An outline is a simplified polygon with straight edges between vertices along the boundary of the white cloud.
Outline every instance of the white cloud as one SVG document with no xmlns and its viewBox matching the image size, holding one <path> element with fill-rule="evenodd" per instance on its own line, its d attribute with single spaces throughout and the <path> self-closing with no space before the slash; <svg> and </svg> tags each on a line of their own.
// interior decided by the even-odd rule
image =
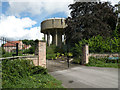
<svg viewBox="0 0 120 90">
<path fill-rule="evenodd" d="M 74 1 L 72 0 L 59 0 L 61 1 L 57 0 L 15 0 L 17 1 L 12 0 L 8 0 L 10 6 L 6 14 L 11 15 L 19 16 L 21 13 L 25 12 L 29 13 L 34 16 L 35 15 L 39 15 L 44 14 L 48 16 L 55 13 L 59 12 L 63 12 L 67 14 L 65 15 L 69 15 L 69 10 L 68 5 L 72 3 Z"/>
<path fill-rule="evenodd" d="M 59 12 L 63 12 L 67 15 L 69 15 L 70 11 L 69 10 L 68 5 L 73 3 L 75 1 L 73 0 L 15 0 L 17 1 L 13 0 L 5 0 L 8 1 L 10 6 L 7 12 L 6 13 L 7 15 L 11 15 L 20 16 L 21 13 L 26 12 L 24 13 L 29 13 L 33 16 L 37 15 L 48 16 L 55 13 Z M 120 1 L 118 0 L 99 0 L 102 1 L 110 1 L 112 4 L 113 5 L 118 3 Z"/>
<path fill-rule="evenodd" d="M 2 16 L 2 19 L 0 23 L 0 36 L 7 37 L 7 38 L 22 39 L 42 39 L 43 35 L 43 34 L 40 33 L 40 27 L 33 27 L 33 28 L 31 27 L 37 23 L 29 18 L 25 18 L 19 19 L 21 18 L 16 18 L 15 16 L 11 16 L 5 17 L 7 16 Z M 29 30 L 24 28 L 30 28 L 30 30 Z"/>
<path fill-rule="evenodd" d="M 102 1 L 107 2 L 107 1 L 111 2 L 112 5 L 118 4 L 119 0 L 99 0 Z"/>
</svg>

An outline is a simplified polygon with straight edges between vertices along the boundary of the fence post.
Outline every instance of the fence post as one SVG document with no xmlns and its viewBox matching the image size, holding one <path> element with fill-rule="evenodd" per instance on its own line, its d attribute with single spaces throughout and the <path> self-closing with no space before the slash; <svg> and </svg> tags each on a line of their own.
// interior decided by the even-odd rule
<svg viewBox="0 0 120 90">
<path fill-rule="evenodd" d="M 83 47 L 82 54 L 82 64 L 87 64 L 89 61 L 89 46 L 88 45 L 84 45 Z"/>
<path fill-rule="evenodd" d="M 18 56 L 18 43 L 16 43 L 16 56 Z"/>
</svg>

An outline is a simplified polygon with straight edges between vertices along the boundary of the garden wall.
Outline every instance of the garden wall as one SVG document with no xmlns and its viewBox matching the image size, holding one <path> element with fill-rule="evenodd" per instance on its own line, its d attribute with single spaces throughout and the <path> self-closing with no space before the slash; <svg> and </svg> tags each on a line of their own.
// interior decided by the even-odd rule
<svg viewBox="0 0 120 90">
<path fill-rule="evenodd" d="M 89 53 L 89 46 L 88 45 L 84 45 L 83 48 L 82 53 L 83 51 L 82 58 L 82 64 L 86 64 L 89 63 L 89 58 L 90 56 L 99 58 L 110 57 L 119 57 L 120 59 L 120 54 L 116 53 L 111 53 L 105 54 L 101 54 Z"/>
<path fill-rule="evenodd" d="M 12 60 L 19 59 L 23 59 L 32 60 L 34 65 L 37 66 L 41 66 L 45 68 L 46 68 L 46 42 L 40 41 L 38 41 L 36 45 L 36 48 L 35 55 L 22 56 L 18 56 L 10 57 L 0 58 L 0 61 L 3 60 L 7 59 Z"/>
<path fill-rule="evenodd" d="M 96 57 L 120 57 L 120 54 L 116 53 L 114 54 L 110 53 L 106 54 L 96 54 L 90 53 L 89 56 Z"/>
</svg>

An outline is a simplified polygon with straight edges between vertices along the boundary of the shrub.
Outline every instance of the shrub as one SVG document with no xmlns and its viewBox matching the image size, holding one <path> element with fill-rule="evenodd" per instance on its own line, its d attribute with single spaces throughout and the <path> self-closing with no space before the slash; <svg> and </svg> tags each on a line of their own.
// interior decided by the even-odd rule
<svg viewBox="0 0 120 90">
<path fill-rule="evenodd" d="M 39 66 L 35 66 L 31 68 L 31 75 L 40 74 L 47 74 L 47 69 L 44 68 Z"/>
<path fill-rule="evenodd" d="M 69 52 L 68 55 L 70 57 L 74 56 L 73 55 L 73 54 Z"/>
<path fill-rule="evenodd" d="M 23 52 L 23 54 L 34 54 L 35 52 L 35 47 L 33 46 L 28 49 L 25 49 Z"/>
<path fill-rule="evenodd" d="M 81 64 L 81 58 L 74 57 L 72 63 L 79 64 Z"/>
<path fill-rule="evenodd" d="M 6 85 L 8 81 L 9 82 L 13 84 L 18 84 L 18 82 L 17 82 L 20 78 L 24 78 L 31 75 L 35 74 L 39 74 L 37 73 L 42 74 L 40 73 L 46 74 L 47 73 L 46 69 L 43 68 L 39 66 L 38 67 L 34 66 L 32 62 L 28 60 L 12 60 L 14 61 L 10 60 L 3 60 L 2 63 L 2 74 L 3 72 L 2 79 L 4 83 L 3 82 L 3 87 L 5 83 Z"/>
<path fill-rule="evenodd" d="M 60 47 L 53 45 L 49 46 L 47 46 L 47 53 L 46 58 L 49 59 L 55 59 L 60 58 L 61 55 L 64 56 L 64 53 L 66 55 L 64 51 L 65 51 L 63 47 L 64 47 L 64 46 L 60 48 Z"/>
<path fill-rule="evenodd" d="M 73 54 L 74 57 L 81 57 L 82 55 L 82 49 L 83 45 L 88 44 L 89 45 L 89 49 L 90 53 L 120 53 L 120 38 L 116 37 L 112 38 L 113 39 L 109 38 L 103 39 L 103 37 L 99 35 L 95 37 L 96 36 L 94 36 L 88 40 L 82 39 L 84 40 L 82 40 L 78 42 L 80 43 L 76 44 L 75 45 L 71 50 Z"/>
<path fill-rule="evenodd" d="M 90 66 L 104 67 L 111 67 L 118 68 L 118 64 L 115 60 L 113 64 L 113 61 L 108 59 L 107 57 L 105 58 L 101 58 L 89 57 L 89 63 L 85 65 Z"/>
<path fill-rule="evenodd" d="M 16 53 L 14 53 L 4 52 L 6 53 L 1 56 L 4 57 L 10 57 L 14 54 Z"/>
<path fill-rule="evenodd" d="M 46 57 L 47 59 L 51 60 L 56 59 L 56 54 L 47 54 Z"/>
<path fill-rule="evenodd" d="M 59 58 L 60 57 L 60 53 L 57 52 L 56 57 Z"/>
<path fill-rule="evenodd" d="M 46 48 L 47 51 L 47 54 L 55 54 L 55 52 L 56 46 L 54 45 L 50 45 L 52 46 L 47 46 L 47 50 Z"/>
<path fill-rule="evenodd" d="M 62 88 L 61 83 L 61 82 L 57 80 L 47 73 L 47 70 L 45 68 L 38 66 L 34 66 L 32 62 L 28 60 L 6 60 L 2 61 L 2 88 Z"/>
<path fill-rule="evenodd" d="M 62 54 L 63 52 L 64 54 L 64 49 L 62 47 L 58 47 L 58 45 L 55 49 L 55 53 L 57 53 L 58 52 Z"/>
</svg>

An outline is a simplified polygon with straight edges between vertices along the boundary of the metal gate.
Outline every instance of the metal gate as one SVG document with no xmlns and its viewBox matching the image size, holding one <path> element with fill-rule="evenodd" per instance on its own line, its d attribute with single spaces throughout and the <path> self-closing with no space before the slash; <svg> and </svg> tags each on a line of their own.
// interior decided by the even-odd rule
<svg viewBox="0 0 120 90">
<path fill-rule="evenodd" d="M 48 71 L 51 72 L 64 70 L 78 66 L 78 65 L 75 64 L 71 62 L 71 61 L 74 59 L 68 56 L 62 56 L 64 57 L 60 56 L 61 57 L 56 59 L 50 60 L 47 59 L 46 61 L 48 62 L 46 62 Z"/>
</svg>

